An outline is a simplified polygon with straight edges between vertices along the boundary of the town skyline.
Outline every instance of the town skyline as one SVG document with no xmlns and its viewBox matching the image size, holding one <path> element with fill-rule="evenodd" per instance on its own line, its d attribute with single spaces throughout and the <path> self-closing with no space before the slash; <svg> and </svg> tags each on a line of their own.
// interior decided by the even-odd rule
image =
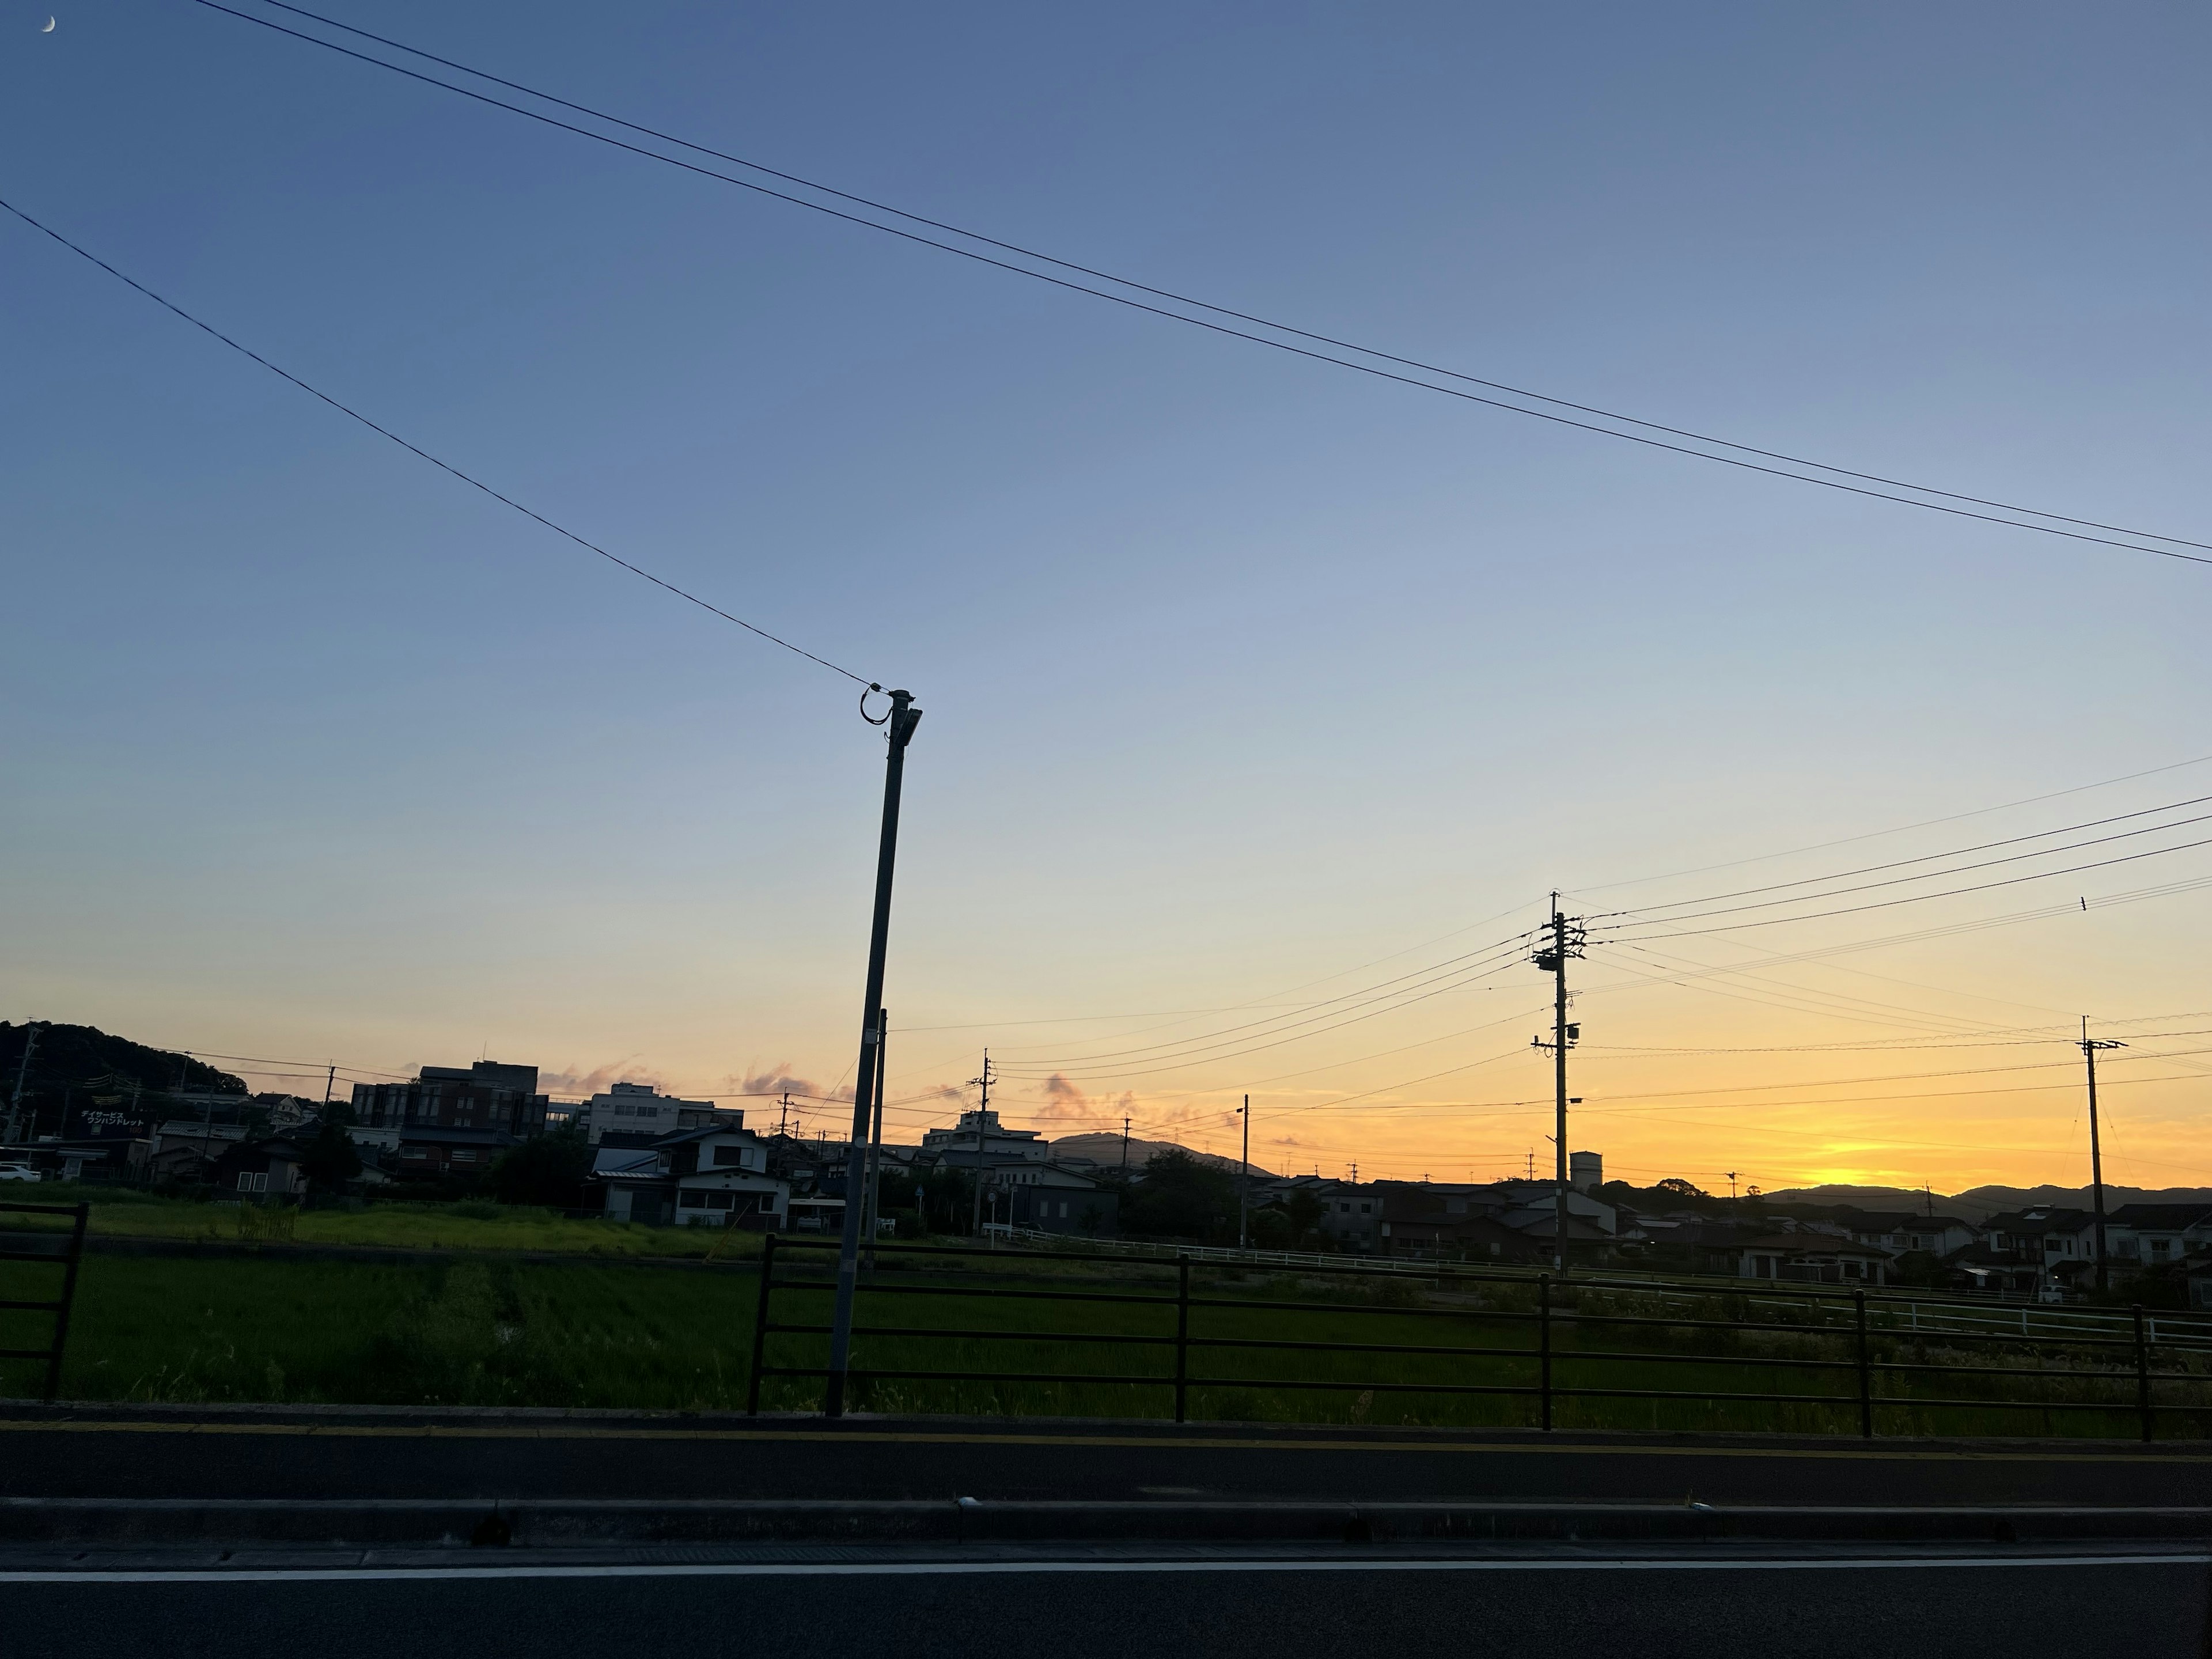
<svg viewBox="0 0 2212 1659">
<path fill-rule="evenodd" d="M 2207 697 L 2206 224 L 2172 210 L 2212 166 L 2199 15 L 2148 10 L 2124 31 L 2057 5 L 1914 19 L 1859 14 L 1475 15 L 1443 7 L 1270 19 L 1152 6 L 1105 15 L 757 15 L 655 0 L 616 36 L 574 5 L 382 20 L 392 38 L 943 223 L 1310 331 L 1267 346 L 1087 295 L 579 137 L 198 6 L 86 14 L 0 54 L 0 129 L 25 169 L 0 227 L 19 312 L 0 452 L 10 611 L 0 752 L 0 1015 L 88 1022 L 163 1044 L 397 1073 L 489 1053 L 704 1093 L 787 1074 L 834 1097 L 855 1066 L 883 746 L 853 703 L 872 680 L 919 697 L 889 957 L 891 1127 L 916 1127 L 994 1054 L 1010 1121 L 1168 1132 L 1223 1150 L 1250 1091 L 1255 1157 L 1406 1172 L 1547 1161 L 1547 979 L 1513 955 L 1559 887 L 1577 915 L 1641 907 L 1576 965 L 1575 1141 L 1648 1178 L 2070 1182 L 2086 1164 L 2078 1022 L 2107 1037 L 2106 1171 L 2142 1187 L 2212 1179 L 2212 1007 L 2201 720 Z M 1661 924 L 1695 899 L 1916 859 L 1958 878 L 1838 898 L 1909 908 Z M 1273 1033 L 1403 971 L 1495 948 L 1463 985 L 1276 1043 Z M 533 524 L 191 327 L 72 247 L 536 514 Z M 1423 389 L 1293 354 L 1317 336 L 1437 368 Z M 549 532 L 547 520 L 720 610 L 714 617 Z"/>
</svg>

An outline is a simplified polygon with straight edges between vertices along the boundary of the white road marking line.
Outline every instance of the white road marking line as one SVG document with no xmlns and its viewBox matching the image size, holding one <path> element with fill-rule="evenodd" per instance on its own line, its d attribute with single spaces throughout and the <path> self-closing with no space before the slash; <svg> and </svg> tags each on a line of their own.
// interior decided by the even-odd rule
<svg viewBox="0 0 2212 1659">
<path fill-rule="evenodd" d="M 1310 1559 L 836 1563 L 765 1563 L 483 1566 L 477 1567 L 191 1570 L 0 1571 L 0 1584 L 405 1582 L 499 1579 L 990 1576 L 1030 1574 L 1102 1574 L 1356 1571 L 1362 1572 L 1899 1571 L 2206 1565 L 2212 1554 L 2193 1553 L 2050 1556 L 1805 1558 L 1715 1559 L 1612 1558 L 1466 1560 Z"/>
</svg>

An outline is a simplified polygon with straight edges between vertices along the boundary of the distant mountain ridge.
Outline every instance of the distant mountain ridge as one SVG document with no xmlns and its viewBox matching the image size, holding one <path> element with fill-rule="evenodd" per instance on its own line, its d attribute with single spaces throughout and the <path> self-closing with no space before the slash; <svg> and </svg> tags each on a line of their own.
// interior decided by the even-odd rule
<svg viewBox="0 0 2212 1659">
<path fill-rule="evenodd" d="M 1991 1183 L 1949 1195 L 1891 1187 L 1830 1185 L 1768 1192 L 1762 1195 L 1769 1202 L 1814 1205 L 1846 1205 L 1865 1210 L 1925 1212 L 1931 1203 L 1937 1211 L 1976 1222 L 2008 1211 L 2039 1206 L 2091 1209 L 2094 1201 L 2091 1189 L 2045 1184 L 2027 1188 Z M 2212 1204 L 2212 1188 L 2141 1188 L 2107 1183 L 2104 1190 L 2107 1212 L 2127 1204 Z"/>
<path fill-rule="evenodd" d="M 1123 1159 L 1124 1138 L 1110 1132 L 1091 1132 L 1059 1138 L 1048 1143 L 1054 1157 L 1087 1158 L 1103 1168 L 1119 1168 Z M 1184 1152 L 1200 1162 L 1235 1172 L 1243 1167 L 1237 1159 L 1194 1150 L 1172 1141 L 1147 1139 L 1133 1136 L 1127 1141 L 1128 1167 L 1139 1170 L 1155 1155 L 1168 1149 Z M 1253 1177 L 1261 1179 L 1273 1179 L 1272 1174 L 1255 1162 L 1250 1168 Z"/>
</svg>

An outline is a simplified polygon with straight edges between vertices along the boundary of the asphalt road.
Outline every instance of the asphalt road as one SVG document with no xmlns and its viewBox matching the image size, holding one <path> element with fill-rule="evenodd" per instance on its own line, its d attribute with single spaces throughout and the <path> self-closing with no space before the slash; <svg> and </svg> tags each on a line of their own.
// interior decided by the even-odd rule
<svg viewBox="0 0 2212 1659">
<path fill-rule="evenodd" d="M 1944 1504 L 2212 1505 L 2212 1457 L 2204 1448 L 2100 1443 L 1792 1441 L 1748 1437 L 1544 1437 L 1528 1431 L 1298 1430 L 1245 1426 L 852 1419 L 836 1425 L 810 1419 L 602 1414 L 179 1410 L 131 1407 L 48 1411 L 21 1405 L 0 1416 L 0 1496 L 137 1498 L 749 1498 L 994 1499 L 1322 1498 L 1334 1501 L 1452 1500 L 1674 1504 Z"/>
<path fill-rule="evenodd" d="M 223 1577 L 29 1582 L 0 1572 L 0 1644 L 13 1659 L 477 1659 L 514 1653 L 549 1659 L 627 1652 L 957 1659 L 1002 1653 L 1126 1659 L 1273 1659 L 1296 1653 L 1690 1656 L 1701 1659 L 2064 1655 L 2067 1659 L 2175 1659 L 2204 1653 L 2207 1564 L 2202 1553 L 2140 1560 L 2079 1555 L 1999 1560 L 1738 1559 L 1651 1556 L 1626 1564 L 1586 1557 L 1425 1562 L 1323 1559 L 908 1563 L 852 1551 L 818 1566 L 509 1567 L 301 1578 L 252 1571 Z"/>
</svg>

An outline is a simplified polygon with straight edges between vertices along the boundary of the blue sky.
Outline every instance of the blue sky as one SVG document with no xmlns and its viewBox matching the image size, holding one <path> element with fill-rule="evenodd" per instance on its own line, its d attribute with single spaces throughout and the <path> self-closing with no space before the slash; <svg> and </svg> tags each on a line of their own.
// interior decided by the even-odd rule
<svg viewBox="0 0 2212 1659">
<path fill-rule="evenodd" d="M 908 1091 L 971 1076 L 986 1039 L 1068 1055 L 1115 1025 L 1012 1023 L 1242 1005 L 1405 949 L 1541 896 L 1963 811 L 2205 753 L 2207 570 L 1756 478 L 1349 374 L 1053 290 L 491 112 L 178 0 L 88 0 L 0 12 L 0 193 L 256 349 L 586 536 L 921 702 L 889 1000 L 897 1025 L 963 1026 L 902 1044 Z M 1106 269 L 1564 397 L 1956 489 L 2208 540 L 2205 15 L 2189 6 L 790 8 L 363 3 L 334 15 L 766 162 Z M 0 224 L 0 556 L 8 597 L 0 661 L 0 1015 L 88 1020 L 164 1044 L 398 1069 L 480 1054 L 709 1091 L 767 1072 L 831 1082 L 851 1063 L 881 751 L 841 680 L 667 599 L 391 448 L 13 222 Z M 2124 1018 L 2209 1007 L 2201 895 L 1883 955 L 1928 1021 L 2011 1018 L 1968 994 Z M 1307 1147 L 1520 1159 L 1525 1127 L 1343 1117 Z M 1156 1083 L 1102 1079 L 1045 1122 L 1209 1111 L 1253 1079 L 1243 1060 Z M 1943 1132 L 1851 1117 L 1868 1142 L 1929 1143 L 1878 1169 L 2038 1173 L 2008 1121 Z M 1466 1023 L 1457 1005 L 1314 1049 L 1322 1098 L 1412 1075 L 1357 1056 Z M 1913 852 L 2180 797 L 2186 773 L 1923 837 Z M 1782 1015 L 1693 997 L 1623 1009 L 1638 1031 L 1752 1042 Z M 2212 1177 L 2185 1085 L 2142 1132 Z M 1689 1130 L 1620 1127 L 1632 1158 L 1729 1161 Z M 1429 1053 L 1481 1059 L 1496 1033 Z"/>
</svg>

